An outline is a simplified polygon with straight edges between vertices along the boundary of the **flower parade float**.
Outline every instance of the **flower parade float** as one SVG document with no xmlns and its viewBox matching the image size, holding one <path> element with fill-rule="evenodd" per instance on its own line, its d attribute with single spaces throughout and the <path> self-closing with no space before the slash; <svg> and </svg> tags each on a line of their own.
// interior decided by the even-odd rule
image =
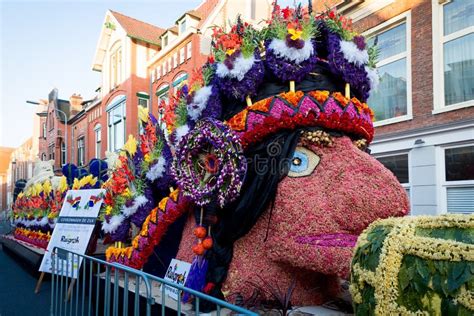
<svg viewBox="0 0 474 316">
<path fill-rule="evenodd" d="M 29 180 L 23 191 L 19 193 L 13 205 L 13 216 L 12 221 L 15 226 L 13 233 L 14 237 L 17 239 L 39 248 L 46 249 L 64 201 L 67 197 L 66 194 L 69 189 L 76 190 L 98 188 L 106 178 L 107 165 L 105 161 L 94 159 L 89 163 L 88 169 L 78 168 L 72 164 L 68 164 L 63 167 L 63 176 L 55 176 L 53 170 L 53 161 L 36 161 L 32 179 Z M 71 204 L 75 201 L 69 201 Z"/>
<path fill-rule="evenodd" d="M 374 64 L 372 48 L 360 44 L 364 39 L 353 32 L 341 16 L 328 12 L 318 15 L 302 7 L 282 9 L 275 4 L 273 17 L 263 29 L 256 31 L 239 19 L 227 32 L 216 28 L 213 37 L 212 56 L 193 79 L 181 87 L 163 108 L 164 113 L 159 121 L 144 109 L 139 114 L 144 132 L 138 140 L 130 139 L 114 160 L 109 180 L 104 186 L 107 191 L 102 219 L 104 232 L 115 242 L 106 251 L 107 260 L 141 269 L 160 254 L 160 247 L 174 248 L 176 258 L 192 263 L 186 286 L 229 301 L 246 301 L 259 290 L 263 301 L 272 299 L 255 285 L 271 284 L 286 289 L 294 284 L 292 305 L 320 305 L 340 294 L 342 280 L 349 280 L 351 259 L 358 236 L 376 219 L 407 215 L 409 207 L 406 193 L 390 171 L 368 154 L 367 148 L 374 136 L 373 113 L 366 103 L 368 88 L 350 80 L 351 67 L 335 68 L 329 57 L 341 51 L 329 41 L 331 34 L 352 42 L 368 58 L 361 61 L 344 54 L 346 65 L 359 65 L 364 70 Z M 151 202 L 145 192 L 151 189 L 153 201 L 145 209 L 137 222 L 133 223 L 131 217 L 144 199 Z M 369 83 L 371 74 L 361 71 L 356 74 Z M 184 219 L 180 230 L 172 227 Z M 193 297 L 184 297 L 185 301 L 191 302 Z"/>
<path fill-rule="evenodd" d="M 350 287 L 354 303 L 355 315 L 472 315 L 474 311 L 474 215 L 423 216 L 385 219 L 374 222 L 359 237 L 356 247 L 351 269 L 352 283 Z"/>
</svg>

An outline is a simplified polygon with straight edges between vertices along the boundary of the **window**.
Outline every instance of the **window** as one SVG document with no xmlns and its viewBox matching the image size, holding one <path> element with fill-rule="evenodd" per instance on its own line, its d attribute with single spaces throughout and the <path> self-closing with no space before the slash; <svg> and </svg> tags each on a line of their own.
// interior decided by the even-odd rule
<svg viewBox="0 0 474 316">
<path fill-rule="evenodd" d="M 400 183 L 405 189 L 407 193 L 408 197 L 410 197 L 410 192 L 409 169 L 409 160 L 407 152 L 406 154 L 393 155 L 376 157 L 376 159 L 384 165 L 388 169 L 392 172 Z"/>
<path fill-rule="evenodd" d="M 42 127 L 42 136 L 45 140 L 46 139 L 47 129 L 46 122 L 43 122 Z"/>
<path fill-rule="evenodd" d="M 46 153 L 42 153 L 41 158 L 42 161 L 46 161 L 47 157 Z"/>
<path fill-rule="evenodd" d="M 474 144 L 467 145 L 444 149 L 444 168 L 445 170 L 443 188 L 443 194 L 445 194 L 446 204 L 446 209 L 448 213 L 474 213 Z"/>
<path fill-rule="evenodd" d="M 173 68 L 172 69 L 173 59 L 171 56 L 168 60 L 168 71 L 171 72 Z"/>
<path fill-rule="evenodd" d="M 179 87 L 184 81 L 188 79 L 188 74 L 186 72 L 182 72 L 177 75 L 176 76 L 173 81 L 172 84 L 173 87 Z"/>
<path fill-rule="evenodd" d="M 250 3 L 251 8 L 250 17 L 253 21 L 254 20 L 256 19 L 256 0 L 251 0 L 251 5 Z"/>
<path fill-rule="evenodd" d="M 78 166 L 83 166 L 85 163 L 85 150 L 84 137 L 82 137 L 77 140 L 77 156 L 78 154 L 77 162 Z"/>
<path fill-rule="evenodd" d="M 191 58 L 192 54 L 192 44 L 190 41 L 186 46 L 187 54 L 186 58 L 189 59 Z"/>
<path fill-rule="evenodd" d="M 161 66 L 159 66 L 155 69 L 156 73 L 156 78 L 157 80 L 160 79 L 161 75 Z"/>
<path fill-rule="evenodd" d="M 95 158 L 101 159 L 101 125 L 99 124 L 94 128 L 95 138 Z"/>
<path fill-rule="evenodd" d="M 180 35 L 184 33 L 186 30 L 186 16 L 180 23 L 180 27 L 179 29 Z"/>
<path fill-rule="evenodd" d="M 125 114 L 126 100 L 123 96 L 116 98 L 121 98 L 119 102 L 108 109 L 108 151 L 116 151 L 121 149 L 125 142 L 126 125 L 125 122 Z"/>
<path fill-rule="evenodd" d="M 175 53 L 173 56 L 173 66 L 175 69 L 178 65 L 178 53 Z"/>
<path fill-rule="evenodd" d="M 395 175 L 399 182 L 403 184 L 409 183 L 408 157 L 408 154 L 401 154 L 403 155 L 398 155 L 382 157 L 378 157 L 377 160 L 380 162 Z"/>
<path fill-rule="evenodd" d="M 139 97 L 138 100 L 138 105 L 144 107 L 144 108 L 148 108 L 148 99 Z"/>
<path fill-rule="evenodd" d="M 165 47 L 168 45 L 168 36 L 167 34 L 163 36 L 162 39 L 162 46 Z"/>
<path fill-rule="evenodd" d="M 183 48 L 180 48 L 179 53 L 179 60 L 180 64 L 184 63 L 185 59 L 185 47 L 181 47 Z"/>
<path fill-rule="evenodd" d="M 377 91 L 372 91 L 368 103 L 374 111 L 375 117 L 375 126 L 393 123 L 411 118 L 411 84 L 410 45 L 410 14 L 404 14 L 402 21 L 398 16 L 395 21 L 390 20 L 378 27 L 378 30 L 369 34 L 369 45 L 377 45 L 380 52 L 377 65 L 378 71 L 381 79 Z"/>
<path fill-rule="evenodd" d="M 444 82 L 439 85 L 442 91 L 441 95 L 438 100 L 442 107 L 456 105 L 456 108 L 464 106 L 474 105 L 474 1 L 454 0 L 445 3 L 441 8 L 440 13 L 440 33 L 442 49 L 439 53 L 443 55 L 438 60 L 438 64 L 442 66 L 442 74 L 439 78 Z M 435 67 L 439 66 L 435 63 Z"/>
<path fill-rule="evenodd" d="M 66 156 L 66 146 L 64 142 L 61 142 L 61 166 L 65 165 L 67 163 Z"/>
<path fill-rule="evenodd" d="M 50 160 L 54 160 L 55 158 L 55 156 L 54 149 L 55 151 L 54 144 L 52 144 L 48 147 L 49 159 Z"/>
<path fill-rule="evenodd" d="M 116 87 L 121 83 L 122 77 L 122 52 L 121 47 L 117 47 L 119 48 L 115 48 L 111 54 L 110 59 L 110 75 L 111 89 L 115 88 Z"/>
</svg>

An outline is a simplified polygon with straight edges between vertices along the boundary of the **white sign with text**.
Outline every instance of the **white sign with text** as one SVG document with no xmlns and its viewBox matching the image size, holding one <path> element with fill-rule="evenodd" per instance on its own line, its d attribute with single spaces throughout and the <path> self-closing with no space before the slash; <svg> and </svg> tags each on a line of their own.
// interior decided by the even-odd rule
<svg viewBox="0 0 474 316">
<path fill-rule="evenodd" d="M 164 279 L 178 285 L 184 286 L 190 270 L 191 264 L 187 262 L 181 261 L 176 259 L 172 259 L 165 275 Z M 165 286 L 165 293 L 171 298 L 178 301 L 178 290 L 169 286 Z"/>
<path fill-rule="evenodd" d="M 95 226 L 96 222 L 103 200 L 106 191 L 102 189 L 92 189 L 90 190 L 69 190 L 66 195 L 61 210 L 46 251 L 43 257 L 39 271 L 51 273 L 54 263 L 55 274 L 77 278 L 78 273 L 82 261 L 82 257 L 74 256 L 68 252 L 63 253 L 59 250 L 53 264 L 51 254 L 55 247 L 61 248 L 81 255 L 85 254 L 90 239 Z"/>
</svg>

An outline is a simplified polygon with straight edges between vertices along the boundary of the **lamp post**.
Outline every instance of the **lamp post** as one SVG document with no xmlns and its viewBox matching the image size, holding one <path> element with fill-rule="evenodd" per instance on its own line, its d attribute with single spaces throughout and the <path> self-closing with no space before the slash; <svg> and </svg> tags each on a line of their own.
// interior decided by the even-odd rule
<svg viewBox="0 0 474 316">
<path fill-rule="evenodd" d="M 60 110 L 55 107 L 55 111 L 58 113 L 62 114 L 64 116 L 65 128 L 65 159 L 64 164 L 66 164 L 68 160 L 68 142 L 67 125 L 68 119 L 66 113 L 61 110 Z M 41 104 L 40 103 L 33 101 L 31 101 L 27 100 L 26 103 L 37 105 Z M 61 149 L 61 154 L 62 152 L 62 147 Z"/>
</svg>

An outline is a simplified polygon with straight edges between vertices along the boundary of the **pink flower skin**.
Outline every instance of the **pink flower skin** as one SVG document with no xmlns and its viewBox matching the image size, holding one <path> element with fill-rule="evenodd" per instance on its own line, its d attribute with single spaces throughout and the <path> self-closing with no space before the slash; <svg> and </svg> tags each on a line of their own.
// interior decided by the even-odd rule
<svg viewBox="0 0 474 316">
<path fill-rule="evenodd" d="M 329 237 L 336 239 L 344 235 L 350 241 L 350 235 L 359 235 L 370 223 L 379 218 L 406 215 L 409 205 L 406 193 L 392 173 L 372 157 L 356 148 L 348 137 L 334 138 L 334 146 L 321 148 L 312 145 L 310 149 L 322 159 L 312 174 L 306 177 L 284 178 L 280 183 L 276 197 L 274 210 L 269 224 L 269 211 L 267 210 L 249 233 L 234 244 L 234 255 L 223 290 L 229 293 L 240 293 L 247 298 L 252 295 L 254 288 L 247 281 L 261 284 L 259 276 L 274 286 L 277 285 L 286 291 L 293 277 L 297 279 L 297 284 L 292 300 L 293 305 L 319 305 L 337 295 L 339 288 L 339 278 L 348 278 L 353 248 L 346 242 L 328 242 Z M 195 223 L 191 217 L 184 230 L 178 258 L 191 262 L 193 255 L 190 246 L 195 239 L 192 232 Z M 320 241 L 314 242 L 314 236 L 330 236 L 318 237 Z M 268 236 L 265 242 L 267 228 Z"/>
</svg>

